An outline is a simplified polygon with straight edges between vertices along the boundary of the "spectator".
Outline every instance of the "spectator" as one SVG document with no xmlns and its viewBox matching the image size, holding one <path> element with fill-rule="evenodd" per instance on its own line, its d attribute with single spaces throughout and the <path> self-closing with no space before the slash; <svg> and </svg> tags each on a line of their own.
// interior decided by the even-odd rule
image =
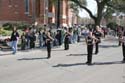
<svg viewBox="0 0 125 83">
<path fill-rule="evenodd" d="M 39 46 L 40 48 L 43 47 L 43 36 L 42 31 L 39 31 L 38 40 L 39 38 Z"/>
<path fill-rule="evenodd" d="M 24 31 L 23 34 L 21 36 L 21 50 L 25 50 L 26 48 L 26 36 Z"/>
<path fill-rule="evenodd" d="M 35 48 L 35 44 L 36 38 L 35 33 L 31 33 L 30 38 L 30 46 L 31 50 L 33 48 Z"/>
<path fill-rule="evenodd" d="M 17 29 L 15 25 L 13 28 L 13 32 L 12 32 L 11 37 L 12 45 L 13 53 L 14 55 L 17 51 L 17 45 L 19 36 L 19 32 L 18 34 Z"/>
</svg>

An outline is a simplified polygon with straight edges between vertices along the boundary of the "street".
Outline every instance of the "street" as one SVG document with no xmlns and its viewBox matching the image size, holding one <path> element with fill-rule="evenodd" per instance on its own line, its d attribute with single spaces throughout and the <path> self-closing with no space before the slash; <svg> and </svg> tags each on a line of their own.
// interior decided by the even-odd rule
<svg viewBox="0 0 125 83">
<path fill-rule="evenodd" d="M 63 47 L 55 48 L 52 49 L 52 56 L 50 59 L 46 59 L 47 56 L 46 49 L 37 49 L 26 51 L 22 51 L 24 52 L 19 51 L 16 55 L 12 55 L 11 52 L 11 51 L 0 52 L 0 83 L 125 83 L 125 64 L 121 62 L 122 60 L 122 51 L 121 47 L 117 47 L 118 44 L 119 43 L 114 40 L 104 40 L 100 45 L 100 53 L 97 55 L 93 55 L 93 65 L 89 66 L 85 64 L 87 55 L 86 47 L 85 42 L 81 42 L 76 44 L 72 44 L 71 43 L 70 48 L 68 51 L 62 50 L 64 49 Z"/>
</svg>

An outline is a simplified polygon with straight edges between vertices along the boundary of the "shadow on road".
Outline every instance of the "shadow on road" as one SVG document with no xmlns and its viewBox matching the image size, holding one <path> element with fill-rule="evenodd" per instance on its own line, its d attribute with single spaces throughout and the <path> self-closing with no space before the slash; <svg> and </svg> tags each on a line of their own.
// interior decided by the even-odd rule
<svg viewBox="0 0 125 83">
<path fill-rule="evenodd" d="M 42 57 L 44 58 L 26 58 L 18 59 L 19 61 L 28 60 L 36 60 L 47 59 L 47 57 Z"/>
<path fill-rule="evenodd" d="M 68 54 L 70 55 L 65 55 L 68 56 L 87 56 L 87 54 Z"/>
<path fill-rule="evenodd" d="M 113 62 L 96 62 L 91 65 L 91 66 L 98 65 L 107 65 L 120 64 L 125 64 L 121 62 L 123 61 L 115 61 Z M 86 65 L 86 63 L 75 63 L 73 64 L 58 64 L 54 66 L 51 67 L 70 67 L 75 66 Z"/>
<path fill-rule="evenodd" d="M 92 64 L 95 65 L 108 65 L 119 64 L 123 64 L 123 62 L 121 61 L 115 61 L 113 62 L 96 62 Z"/>
<path fill-rule="evenodd" d="M 24 52 L 31 52 L 28 50 L 19 50 L 17 51 Z"/>
<path fill-rule="evenodd" d="M 85 63 L 75 63 L 73 64 L 58 64 L 54 66 L 51 67 L 67 67 L 76 66 L 85 65 Z"/>
<path fill-rule="evenodd" d="M 4 54 L 0 54 L 0 56 L 11 55 L 13 54 L 11 53 L 6 53 Z"/>
<path fill-rule="evenodd" d="M 120 46 L 117 45 L 99 45 L 99 47 L 104 48 L 115 48 Z"/>
<path fill-rule="evenodd" d="M 59 49 L 57 50 L 51 50 L 54 51 L 66 51 L 63 49 Z"/>
</svg>

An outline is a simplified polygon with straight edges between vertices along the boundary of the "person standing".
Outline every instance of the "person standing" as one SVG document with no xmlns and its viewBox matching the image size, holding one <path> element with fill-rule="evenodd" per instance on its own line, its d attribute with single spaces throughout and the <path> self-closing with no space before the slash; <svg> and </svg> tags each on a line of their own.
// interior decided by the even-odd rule
<svg viewBox="0 0 125 83">
<path fill-rule="evenodd" d="M 26 49 L 29 49 L 30 47 L 30 32 L 31 28 L 27 28 L 25 31 L 26 44 Z"/>
<path fill-rule="evenodd" d="M 25 50 L 26 48 L 26 36 L 24 31 L 23 34 L 21 36 L 21 50 Z"/>
<path fill-rule="evenodd" d="M 122 42 L 122 46 L 123 58 L 123 63 L 125 63 L 125 28 L 123 31 L 123 35 L 121 39 L 119 40 Z"/>
<path fill-rule="evenodd" d="M 92 59 L 93 49 L 94 39 L 96 39 L 92 34 L 92 30 L 91 29 L 89 33 L 88 34 L 88 35 L 85 40 L 86 40 L 87 48 L 87 60 L 86 64 L 91 65 L 92 65 Z"/>
<path fill-rule="evenodd" d="M 62 44 L 62 40 L 61 42 L 62 36 L 62 30 L 57 30 L 57 33 L 55 37 L 57 41 L 57 43 L 60 47 Z"/>
<path fill-rule="evenodd" d="M 42 34 L 43 36 L 43 47 L 46 47 L 46 41 L 47 35 L 46 34 L 47 30 L 45 28 Z"/>
<path fill-rule="evenodd" d="M 48 53 L 47 56 L 48 54 L 47 58 L 48 60 L 51 56 L 51 42 L 54 40 L 51 36 L 49 31 L 47 31 L 46 34 L 46 40 L 47 52 Z"/>
<path fill-rule="evenodd" d="M 30 35 L 30 49 L 36 48 L 35 47 L 35 45 L 36 37 L 34 32 L 33 31 Z"/>
<path fill-rule="evenodd" d="M 77 32 L 78 35 L 77 42 L 80 42 L 81 30 L 80 26 L 78 26 L 77 30 L 78 34 Z"/>
<path fill-rule="evenodd" d="M 38 37 L 39 41 L 39 48 L 43 47 L 43 37 L 42 30 L 40 30 L 39 33 Z"/>
<path fill-rule="evenodd" d="M 55 37 L 56 41 L 57 41 L 57 45 L 59 45 L 59 41 L 60 37 L 59 31 L 57 31 L 57 33 Z"/>
<path fill-rule="evenodd" d="M 70 38 L 71 34 L 67 31 L 65 34 L 64 41 L 64 50 L 69 50 L 69 46 Z"/>
<path fill-rule="evenodd" d="M 103 34 L 99 26 L 96 26 L 96 29 L 93 33 L 93 35 L 99 40 L 95 40 L 95 54 L 98 54 L 99 50 L 99 43 L 101 43 L 101 37 Z"/>
<path fill-rule="evenodd" d="M 73 31 L 73 43 L 77 43 L 78 37 L 78 32 L 76 26 Z"/>
<path fill-rule="evenodd" d="M 122 44 L 120 40 L 122 37 L 122 31 L 118 31 L 118 41 L 119 39 L 118 43 L 119 41 L 118 46 L 119 46 L 123 45 Z"/>
<path fill-rule="evenodd" d="M 18 34 L 17 29 L 15 25 L 13 28 L 13 31 L 11 35 L 12 47 L 13 53 L 11 54 L 15 54 L 17 51 L 17 45 L 19 36 L 19 32 Z"/>
</svg>

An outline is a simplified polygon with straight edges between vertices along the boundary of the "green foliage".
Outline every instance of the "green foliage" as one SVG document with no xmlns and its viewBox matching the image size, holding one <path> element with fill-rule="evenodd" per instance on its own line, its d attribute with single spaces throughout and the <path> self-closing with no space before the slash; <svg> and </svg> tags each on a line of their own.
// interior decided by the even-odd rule
<svg viewBox="0 0 125 83">
<path fill-rule="evenodd" d="M 69 0 L 75 3 L 77 5 L 83 9 L 87 12 L 88 12 L 89 16 L 95 21 L 95 25 L 100 25 L 100 24 L 102 17 L 104 17 L 108 20 L 111 16 L 112 18 L 112 13 L 113 13 L 117 10 L 119 12 L 125 12 L 125 7 L 124 3 L 125 5 L 125 0 L 92 0 L 95 1 L 97 4 L 97 12 L 96 17 L 89 8 L 86 8 L 88 7 L 81 2 L 88 1 L 86 0 Z"/>
<path fill-rule="evenodd" d="M 4 23 L 2 27 L 6 30 L 12 30 L 13 24 L 9 23 L 5 23 L 5 25 Z"/>
<path fill-rule="evenodd" d="M 28 24 L 26 23 L 18 23 L 17 25 L 16 23 L 17 29 L 22 30 L 23 30 L 31 25 Z"/>
<path fill-rule="evenodd" d="M 108 21 L 110 20 L 108 19 L 112 19 L 112 14 L 116 12 L 115 11 L 113 8 L 109 7 L 108 6 L 106 10 L 103 14 L 104 18 Z"/>
<path fill-rule="evenodd" d="M 31 26 L 27 23 L 5 23 L 4 25 L 3 23 L 3 28 L 6 30 L 13 30 L 13 26 L 17 26 L 17 29 L 22 30 L 26 29 L 24 28 Z"/>
<path fill-rule="evenodd" d="M 111 22 L 107 24 L 107 27 L 113 30 L 116 30 L 117 26 L 118 26 L 116 22 Z"/>
<path fill-rule="evenodd" d="M 125 7 L 124 3 L 125 5 L 125 0 L 110 0 L 109 4 L 108 2 L 108 6 L 109 6 L 115 9 L 116 11 L 125 13 Z"/>
<path fill-rule="evenodd" d="M 6 36 L 10 36 L 12 32 L 13 31 L 8 30 L 4 30 L 2 27 L 0 30 L 0 35 Z"/>
<path fill-rule="evenodd" d="M 49 4 L 53 4 L 57 5 L 58 0 L 50 0 L 49 3 Z"/>
<path fill-rule="evenodd" d="M 12 32 L 13 28 L 13 26 L 17 26 L 17 28 L 20 34 L 23 32 L 21 31 L 30 26 L 29 24 L 25 23 L 6 23 L 2 25 L 4 26 L 0 28 L 0 35 L 6 36 L 10 36 Z"/>
<path fill-rule="evenodd" d="M 82 10 L 82 8 L 77 4 L 78 3 L 74 1 L 76 0 L 70 0 L 70 3 L 69 4 L 71 9 L 73 9 L 73 11 L 77 16 L 79 12 L 79 10 Z M 79 0 L 79 1 L 82 5 L 86 6 L 87 4 L 86 0 Z"/>
</svg>

